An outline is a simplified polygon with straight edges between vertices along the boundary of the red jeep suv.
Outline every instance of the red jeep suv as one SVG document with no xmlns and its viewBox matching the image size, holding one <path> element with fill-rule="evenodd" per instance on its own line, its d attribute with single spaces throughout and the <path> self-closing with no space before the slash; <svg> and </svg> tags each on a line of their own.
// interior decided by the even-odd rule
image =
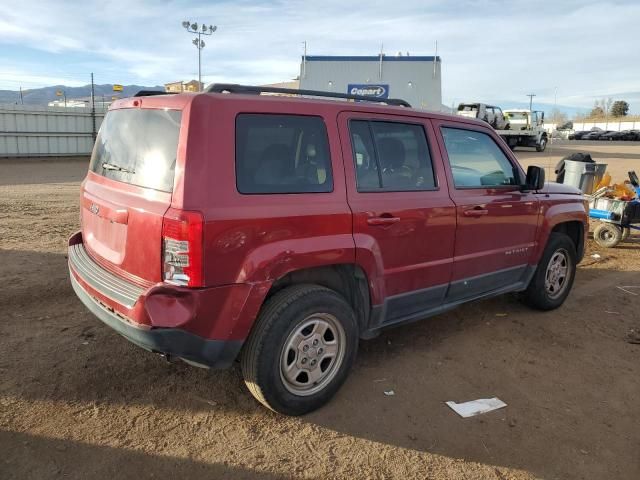
<svg viewBox="0 0 640 480">
<path fill-rule="evenodd" d="M 444 312 L 462 303 L 515 291 L 532 307 L 547 310 L 559 307 L 570 292 L 587 233 L 587 205 L 577 189 L 544 181 L 544 170 L 535 166 L 524 172 L 506 145 L 485 122 L 408 108 L 406 102 L 306 91 L 284 91 L 291 96 L 261 95 L 282 90 L 234 85 L 213 85 L 206 93 L 155 95 L 145 94 L 113 103 L 99 130 L 87 175 L 81 186 L 81 230 L 69 239 L 69 275 L 76 294 L 92 313 L 127 339 L 143 348 L 202 367 L 227 368 L 238 358 L 249 390 L 260 402 L 279 413 L 303 415 L 327 402 L 344 382 L 355 359 L 359 339 L 375 336 L 380 330 Z"/>
</svg>

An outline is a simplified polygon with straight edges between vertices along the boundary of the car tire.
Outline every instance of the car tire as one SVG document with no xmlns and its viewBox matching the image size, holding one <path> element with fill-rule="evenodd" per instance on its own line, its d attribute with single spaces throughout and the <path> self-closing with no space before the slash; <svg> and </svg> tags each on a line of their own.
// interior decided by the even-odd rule
<svg viewBox="0 0 640 480">
<path fill-rule="evenodd" d="M 241 357 L 241 367 L 245 382 L 252 395 L 265 406 L 278 413 L 295 416 L 310 412 L 326 404 L 343 384 L 356 357 L 358 345 L 358 327 L 353 310 L 343 297 L 334 291 L 318 285 L 302 284 L 288 287 L 278 292 L 266 301 L 243 350 Z"/>
<path fill-rule="evenodd" d="M 598 226 L 595 229 L 593 234 L 595 242 L 602 247 L 607 248 L 612 248 L 618 245 L 623 239 L 623 229 L 617 225 L 605 222 L 600 222 Z"/>
<path fill-rule="evenodd" d="M 576 247 L 571 239 L 563 233 L 553 232 L 550 236 L 542 256 L 533 277 L 523 295 L 524 303 L 533 308 L 545 311 L 558 308 L 563 304 L 571 290 L 575 277 L 577 261 Z"/>
<path fill-rule="evenodd" d="M 546 148 L 547 143 L 547 139 L 548 138 L 544 137 L 540 140 L 540 143 L 536 145 L 536 151 L 539 152 L 544 152 Z"/>
</svg>

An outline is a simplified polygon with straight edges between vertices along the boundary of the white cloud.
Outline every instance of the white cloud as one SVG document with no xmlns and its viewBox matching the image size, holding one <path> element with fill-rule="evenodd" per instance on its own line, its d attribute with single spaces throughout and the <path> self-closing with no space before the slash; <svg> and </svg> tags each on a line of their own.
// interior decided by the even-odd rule
<svg viewBox="0 0 640 480">
<path fill-rule="evenodd" d="M 308 41 L 310 54 L 376 54 L 382 42 L 388 54 L 407 50 L 414 54 L 433 54 L 436 38 L 443 61 L 443 94 L 448 104 L 453 100 L 526 100 L 525 94 L 534 92 L 540 102 L 553 102 L 557 87 L 558 102 L 590 107 L 594 97 L 637 90 L 640 65 L 634 61 L 640 5 L 636 2 L 577 0 L 559 2 L 514 0 L 508 2 L 483 0 L 390 2 L 371 0 L 362 4 L 335 0 L 313 1 L 228 1 L 191 4 L 183 0 L 127 2 L 122 0 L 90 2 L 24 0 L 18 8 L 0 7 L 0 49 L 21 46 L 40 51 L 46 65 L 73 58 L 73 71 L 95 71 L 99 82 L 154 84 L 197 76 L 197 52 L 180 23 L 184 19 L 218 25 L 218 31 L 205 39 L 207 45 L 203 51 L 204 80 L 235 82 L 276 82 L 297 76 L 303 40 Z M 65 67 L 58 62 L 56 72 L 66 76 Z M 15 67 L 21 66 L 19 57 L 9 56 Z M 22 67 L 28 71 L 34 63 L 32 58 Z M 30 81 L 43 72 L 32 71 Z"/>
</svg>

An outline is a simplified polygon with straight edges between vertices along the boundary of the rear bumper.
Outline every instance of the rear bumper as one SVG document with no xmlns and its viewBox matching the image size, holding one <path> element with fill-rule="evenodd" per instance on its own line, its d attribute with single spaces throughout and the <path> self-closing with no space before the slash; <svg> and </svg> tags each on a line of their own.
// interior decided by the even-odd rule
<svg viewBox="0 0 640 480">
<path fill-rule="evenodd" d="M 68 259 L 72 287 L 79 298 L 89 310 L 103 322 L 132 342 L 150 351 L 172 355 L 206 367 L 223 368 L 230 366 L 237 356 L 257 315 L 269 286 L 260 284 L 236 284 L 217 287 L 195 289 L 168 285 L 163 283 L 149 284 L 145 287 L 106 270 L 94 260 L 85 249 L 82 240 L 83 235 L 79 232 L 69 239 Z"/>
<path fill-rule="evenodd" d="M 228 368 L 236 358 L 242 346 L 243 341 L 227 341 L 206 339 L 177 328 L 145 328 L 141 326 L 135 326 L 90 295 L 79 283 L 71 274 L 71 284 L 77 296 L 88 309 L 100 320 L 131 342 L 149 351 L 171 355 L 212 368 Z"/>
</svg>

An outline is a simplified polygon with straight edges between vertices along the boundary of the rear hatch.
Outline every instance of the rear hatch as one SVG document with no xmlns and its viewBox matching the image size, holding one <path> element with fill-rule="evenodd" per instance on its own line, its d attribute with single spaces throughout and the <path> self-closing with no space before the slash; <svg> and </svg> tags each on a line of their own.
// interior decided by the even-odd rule
<svg viewBox="0 0 640 480">
<path fill-rule="evenodd" d="M 93 151 L 88 174 L 83 184 L 81 196 L 81 219 L 84 244 L 90 255 L 106 268 L 137 283 L 145 285 L 161 281 L 162 277 L 161 257 L 163 216 L 170 206 L 174 183 L 174 177 L 182 114 L 180 110 L 158 109 L 125 108 L 108 111 L 100 128 Z"/>
</svg>

